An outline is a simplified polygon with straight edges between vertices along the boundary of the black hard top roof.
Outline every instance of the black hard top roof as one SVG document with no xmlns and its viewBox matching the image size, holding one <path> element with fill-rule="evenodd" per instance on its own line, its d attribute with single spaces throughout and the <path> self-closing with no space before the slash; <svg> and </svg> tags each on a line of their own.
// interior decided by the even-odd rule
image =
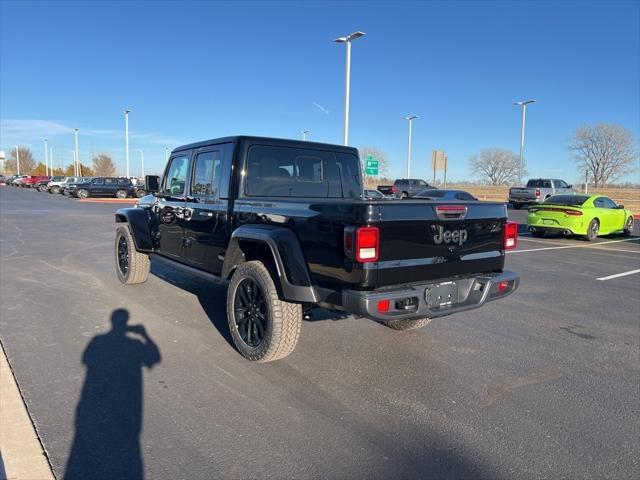
<svg viewBox="0 0 640 480">
<path fill-rule="evenodd" d="M 176 147 L 172 152 L 201 148 L 211 145 L 226 143 L 239 143 L 256 144 L 302 148 L 307 148 L 326 149 L 334 151 L 339 151 L 347 153 L 355 153 L 355 147 L 315 142 L 302 140 L 252 136 L 237 135 L 239 136 L 233 136 L 223 137 L 197 142 Z"/>
</svg>

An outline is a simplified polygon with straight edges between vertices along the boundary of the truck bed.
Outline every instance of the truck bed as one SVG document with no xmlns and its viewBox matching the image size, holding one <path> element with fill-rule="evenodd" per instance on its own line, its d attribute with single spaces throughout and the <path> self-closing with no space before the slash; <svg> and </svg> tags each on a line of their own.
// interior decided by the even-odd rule
<svg viewBox="0 0 640 480">
<path fill-rule="evenodd" d="M 324 199 L 311 203 L 294 199 L 275 200 L 271 197 L 267 203 L 259 199 L 235 201 L 234 213 L 240 221 L 246 221 L 248 215 L 263 222 L 289 226 L 298 236 L 314 283 L 327 288 L 375 289 L 394 285 L 426 281 L 454 276 L 500 271 L 504 265 L 503 230 L 507 217 L 505 203 L 475 202 L 448 202 L 424 200 L 366 200 Z M 345 255 L 344 240 L 345 226 L 377 226 L 380 233 L 379 258 L 377 262 L 359 263 Z M 439 218 L 436 207 L 459 207 L 465 211 L 463 218 Z"/>
</svg>

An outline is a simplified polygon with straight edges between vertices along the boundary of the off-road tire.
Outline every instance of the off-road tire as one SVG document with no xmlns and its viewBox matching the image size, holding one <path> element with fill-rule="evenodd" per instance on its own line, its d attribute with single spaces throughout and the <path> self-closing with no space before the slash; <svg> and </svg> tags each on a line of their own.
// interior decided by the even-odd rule
<svg viewBox="0 0 640 480">
<path fill-rule="evenodd" d="M 542 230 L 535 230 L 531 231 L 532 236 L 538 238 L 542 238 L 544 237 L 546 232 Z"/>
<path fill-rule="evenodd" d="M 287 302 L 280 299 L 274 281 L 265 265 L 260 261 L 249 261 L 238 266 L 231 279 L 227 293 L 227 313 L 229 328 L 236 347 L 241 354 L 249 360 L 263 363 L 281 359 L 287 356 L 294 350 L 299 338 L 302 321 L 302 308 L 300 304 Z M 238 287 L 243 280 L 249 278 L 259 286 L 265 299 L 267 325 L 262 342 L 256 347 L 249 346 L 242 338 L 236 325 L 235 306 L 235 297 Z"/>
<path fill-rule="evenodd" d="M 588 226 L 586 235 L 584 238 L 588 241 L 593 241 L 598 237 L 599 229 L 599 223 L 598 219 L 592 219 Z"/>
<path fill-rule="evenodd" d="M 52 194 L 59 194 L 60 192 L 60 187 L 58 186 L 53 186 L 49 189 L 49 193 Z"/>
<path fill-rule="evenodd" d="M 146 196 L 146 191 L 142 190 L 137 190 L 135 193 L 135 197 L 137 198 L 141 198 L 145 196 Z"/>
<path fill-rule="evenodd" d="M 428 318 L 423 318 L 421 319 L 398 319 L 384 320 L 382 323 L 388 327 L 397 330 L 401 331 L 412 330 L 424 327 L 430 323 L 431 323 L 432 319 Z"/>
<path fill-rule="evenodd" d="M 114 252 L 116 272 L 119 280 L 124 284 L 129 285 L 143 283 L 147 280 L 150 270 L 150 260 L 148 255 L 137 251 L 135 245 L 133 237 L 127 225 L 122 225 L 117 227 L 116 231 Z M 122 271 L 119 261 L 119 246 L 121 238 L 126 242 L 128 255 L 128 267 L 126 272 Z"/>
<path fill-rule="evenodd" d="M 117 190 L 115 193 L 115 197 L 121 199 L 127 198 L 127 192 L 124 190 Z"/>
<path fill-rule="evenodd" d="M 629 216 L 625 224 L 623 231 L 623 235 L 626 236 L 630 236 L 633 232 L 634 224 L 634 220 L 633 216 Z"/>
<path fill-rule="evenodd" d="M 400 198 L 403 199 L 408 198 L 409 196 L 407 192 L 403 192 L 400 194 Z"/>
<path fill-rule="evenodd" d="M 90 195 L 89 191 L 85 189 L 80 189 L 76 192 L 75 196 L 80 199 L 88 198 Z"/>
</svg>

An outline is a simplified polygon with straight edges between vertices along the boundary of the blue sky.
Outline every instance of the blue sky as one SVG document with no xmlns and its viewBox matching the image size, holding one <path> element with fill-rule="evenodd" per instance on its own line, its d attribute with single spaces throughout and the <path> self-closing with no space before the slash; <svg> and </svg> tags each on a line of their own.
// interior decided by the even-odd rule
<svg viewBox="0 0 640 480">
<path fill-rule="evenodd" d="M 539 101 L 527 110 L 526 159 L 530 175 L 577 179 L 575 164 L 565 146 L 579 125 L 601 122 L 618 123 L 640 136 L 640 2 L 505 2 L 163 2 L 20 2 L 0 1 L 0 148 L 8 152 L 15 143 L 33 148 L 37 159 L 44 157 L 42 139 L 46 136 L 54 151 L 54 163 L 71 163 L 74 126 L 80 129 L 81 159 L 88 164 L 92 152 L 110 152 L 124 173 L 124 107 L 132 110 L 130 117 L 132 175 L 139 172 L 139 149 L 144 150 L 147 172 L 162 170 L 165 149 L 193 141 L 235 134 L 246 134 L 298 138 L 300 129 L 310 129 L 310 139 L 332 143 L 342 142 L 345 51 L 331 40 L 359 29 L 368 34 L 353 43 L 352 62 L 350 145 L 373 146 L 388 153 L 392 176 L 406 175 L 407 126 L 403 116 L 414 113 L 412 176 L 429 177 L 431 150 L 444 148 L 450 160 L 450 179 L 469 179 L 468 156 L 490 146 L 519 150 L 520 111 L 512 102 L 530 97 Z M 626 178 L 637 181 L 637 173 Z"/>
</svg>

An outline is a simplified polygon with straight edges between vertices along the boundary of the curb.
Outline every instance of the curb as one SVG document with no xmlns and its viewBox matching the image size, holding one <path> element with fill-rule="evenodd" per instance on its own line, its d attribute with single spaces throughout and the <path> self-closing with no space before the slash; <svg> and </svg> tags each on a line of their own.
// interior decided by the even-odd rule
<svg viewBox="0 0 640 480">
<path fill-rule="evenodd" d="M 5 353 L 4 348 L 0 343 L 0 450 L 2 454 L 0 466 L 5 470 L 0 469 L 0 477 L 6 476 L 7 480 L 56 480 L 44 450 L 28 412 Z"/>
</svg>

